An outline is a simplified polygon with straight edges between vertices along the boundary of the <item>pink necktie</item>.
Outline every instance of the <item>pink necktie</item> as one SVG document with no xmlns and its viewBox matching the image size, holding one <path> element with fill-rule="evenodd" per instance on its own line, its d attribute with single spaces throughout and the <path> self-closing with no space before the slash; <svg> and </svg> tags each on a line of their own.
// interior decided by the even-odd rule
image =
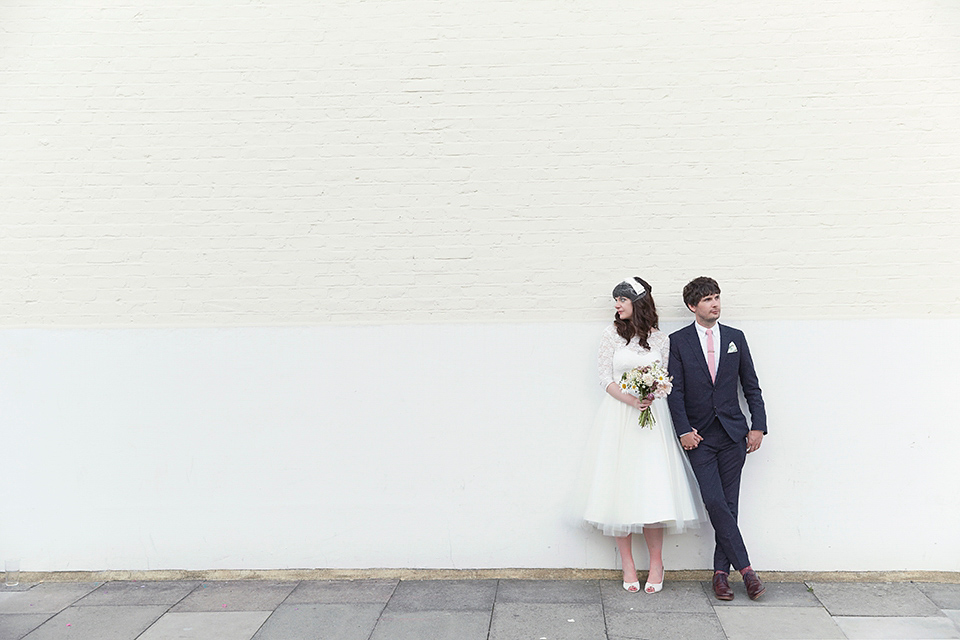
<svg viewBox="0 0 960 640">
<path fill-rule="evenodd" d="M 711 376 L 711 380 L 715 382 L 716 371 L 715 360 L 715 350 L 712 329 L 706 329 L 707 347 L 707 359 L 708 369 Z"/>
</svg>

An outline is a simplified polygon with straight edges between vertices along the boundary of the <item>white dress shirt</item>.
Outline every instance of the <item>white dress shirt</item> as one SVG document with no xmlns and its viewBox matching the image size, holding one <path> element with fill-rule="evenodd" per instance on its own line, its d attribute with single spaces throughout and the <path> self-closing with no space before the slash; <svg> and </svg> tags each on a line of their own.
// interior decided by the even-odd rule
<svg viewBox="0 0 960 640">
<path fill-rule="evenodd" d="M 721 342 L 720 339 L 720 326 L 717 322 L 712 328 L 713 333 L 714 353 L 714 370 L 716 373 L 719 369 L 720 349 Z M 707 347 L 707 329 L 698 323 L 694 322 L 698 335 L 704 356 L 705 362 L 709 362 L 709 357 Z"/>
</svg>

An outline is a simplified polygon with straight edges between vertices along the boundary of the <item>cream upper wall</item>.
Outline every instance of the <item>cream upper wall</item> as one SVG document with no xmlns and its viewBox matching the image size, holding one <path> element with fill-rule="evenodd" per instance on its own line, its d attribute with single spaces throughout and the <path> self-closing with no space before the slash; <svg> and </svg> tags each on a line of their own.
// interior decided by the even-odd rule
<svg viewBox="0 0 960 640">
<path fill-rule="evenodd" d="M 608 293 L 620 273 L 641 274 L 652 282 L 665 318 L 685 317 L 678 295 L 685 280 L 704 273 L 717 277 L 741 318 L 858 317 L 866 304 L 873 316 L 960 316 L 960 6 L 953 2 L 768 2 L 690 0 L 654 3 L 360 1 L 223 4 L 211 2 L 20 3 L 0 6 L 0 222 L 0 323 L 9 326 L 197 325 L 595 320 L 609 316 Z"/>
</svg>

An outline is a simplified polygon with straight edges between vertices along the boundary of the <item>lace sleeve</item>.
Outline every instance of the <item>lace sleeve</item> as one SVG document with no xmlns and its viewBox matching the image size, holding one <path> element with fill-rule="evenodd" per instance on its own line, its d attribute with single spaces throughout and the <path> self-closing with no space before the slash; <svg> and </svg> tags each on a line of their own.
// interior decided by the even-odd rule
<svg viewBox="0 0 960 640">
<path fill-rule="evenodd" d="M 616 347 L 616 339 L 620 337 L 612 326 L 608 326 L 604 331 L 601 337 L 598 358 L 598 370 L 600 383 L 603 389 L 606 389 L 613 380 L 613 357 Z"/>
<path fill-rule="evenodd" d="M 669 368 L 669 359 L 670 347 L 669 336 L 665 333 L 658 330 L 647 337 L 652 350 L 657 350 L 660 355 L 660 361 L 664 368 Z"/>
</svg>

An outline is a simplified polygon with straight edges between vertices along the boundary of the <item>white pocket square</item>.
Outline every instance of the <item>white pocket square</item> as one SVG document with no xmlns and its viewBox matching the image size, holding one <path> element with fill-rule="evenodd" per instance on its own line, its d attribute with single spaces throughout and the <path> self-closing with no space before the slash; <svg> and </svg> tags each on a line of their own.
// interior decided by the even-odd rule
<svg viewBox="0 0 960 640">
<path fill-rule="evenodd" d="M 738 351 L 738 350 L 735 344 L 731 341 L 728 346 L 727 353 L 733 353 Z"/>
</svg>

